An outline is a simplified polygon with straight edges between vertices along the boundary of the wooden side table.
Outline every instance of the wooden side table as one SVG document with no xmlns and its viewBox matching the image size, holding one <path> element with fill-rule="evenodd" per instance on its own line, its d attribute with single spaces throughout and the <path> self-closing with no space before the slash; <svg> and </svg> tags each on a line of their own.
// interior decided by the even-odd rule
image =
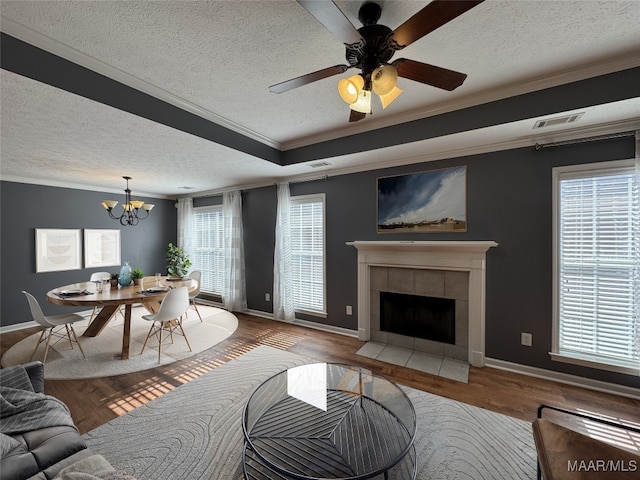
<svg viewBox="0 0 640 480">
<path fill-rule="evenodd" d="M 613 446 L 587 434 L 583 434 L 550 420 L 542 419 L 543 409 L 548 409 L 602 425 L 598 432 L 601 436 L 605 435 L 607 429 L 639 434 L 635 437 L 640 440 L 640 428 L 620 424 L 596 417 L 545 405 L 538 407 L 538 417 L 533 423 L 533 433 L 538 456 L 538 479 L 553 480 L 591 480 L 595 479 L 608 480 L 628 480 L 640 478 L 640 452 L 635 454 L 630 451 Z"/>
</svg>

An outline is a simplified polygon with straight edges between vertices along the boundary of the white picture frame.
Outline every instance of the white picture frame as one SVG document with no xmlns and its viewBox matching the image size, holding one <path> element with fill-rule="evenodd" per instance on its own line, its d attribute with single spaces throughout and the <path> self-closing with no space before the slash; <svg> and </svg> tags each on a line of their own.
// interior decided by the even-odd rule
<svg viewBox="0 0 640 480">
<path fill-rule="evenodd" d="M 119 266 L 121 263 L 121 253 L 120 230 L 116 229 L 84 229 L 84 260 L 85 268 L 91 268 L 113 266 Z"/>
<path fill-rule="evenodd" d="M 82 268 L 81 251 L 81 229 L 51 229 L 35 228 L 35 237 L 36 246 L 35 250 L 36 260 L 36 273 L 47 272 L 73 270 L 78 270 Z"/>
</svg>

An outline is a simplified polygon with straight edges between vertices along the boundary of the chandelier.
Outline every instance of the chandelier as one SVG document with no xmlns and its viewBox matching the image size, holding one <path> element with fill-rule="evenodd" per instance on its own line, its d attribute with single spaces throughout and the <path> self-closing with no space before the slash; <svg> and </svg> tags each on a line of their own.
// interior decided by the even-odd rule
<svg viewBox="0 0 640 480">
<path fill-rule="evenodd" d="M 114 215 L 113 211 L 119 202 L 112 200 L 105 200 L 101 202 L 102 206 L 106 209 L 110 218 L 117 220 L 124 226 L 133 226 L 138 225 L 139 221 L 147 218 L 154 205 L 137 200 L 132 200 L 131 193 L 128 183 L 131 177 L 127 176 L 123 176 L 127 183 L 127 186 L 125 190 L 125 201 L 122 206 L 123 210 L 122 214 L 119 216 Z M 144 216 L 140 215 L 145 212 Z"/>
</svg>

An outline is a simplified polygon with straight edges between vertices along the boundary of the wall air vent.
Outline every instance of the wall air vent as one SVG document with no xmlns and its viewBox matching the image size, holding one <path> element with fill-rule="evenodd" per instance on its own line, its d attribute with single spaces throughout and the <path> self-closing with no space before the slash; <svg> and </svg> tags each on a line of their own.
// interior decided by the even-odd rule
<svg viewBox="0 0 640 480">
<path fill-rule="evenodd" d="M 324 161 L 319 161 L 308 165 L 312 168 L 316 168 L 328 166 L 332 165 L 328 162 Z"/>
<path fill-rule="evenodd" d="M 533 128 L 536 129 L 547 127 L 555 126 L 569 123 L 573 123 L 580 119 L 584 112 L 568 115 L 541 120 L 537 120 Z"/>
</svg>

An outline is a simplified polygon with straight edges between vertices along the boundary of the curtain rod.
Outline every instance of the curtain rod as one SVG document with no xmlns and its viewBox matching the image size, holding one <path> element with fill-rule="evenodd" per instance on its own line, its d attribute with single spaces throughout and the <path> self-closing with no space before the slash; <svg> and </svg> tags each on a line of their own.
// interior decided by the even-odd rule
<svg viewBox="0 0 640 480">
<path fill-rule="evenodd" d="M 564 146 L 583 143 L 595 141 L 611 139 L 618 138 L 635 135 L 635 131 L 629 131 L 627 132 L 622 132 L 613 134 L 609 134 L 601 135 L 597 136 L 587 137 L 580 139 L 569 140 L 561 142 L 555 142 L 544 144 L 535 143 L 535 150 L 538 151 L 544 148 L 550 148 L 560 146 Z"/>
</svg>

